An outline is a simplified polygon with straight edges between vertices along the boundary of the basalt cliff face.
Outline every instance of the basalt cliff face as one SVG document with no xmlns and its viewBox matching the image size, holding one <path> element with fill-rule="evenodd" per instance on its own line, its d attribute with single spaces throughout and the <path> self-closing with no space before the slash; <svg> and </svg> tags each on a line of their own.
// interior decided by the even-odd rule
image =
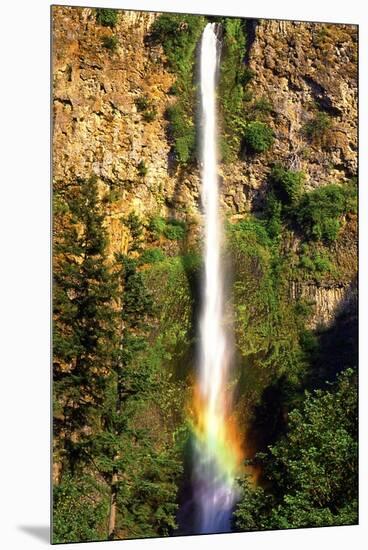
<svg viewBox="0 0 368 550">
<path fill-rule="evenodd" d="M 98 24 L 92 8 L 71 8 L 58 6 L 53 8 L 53 183 L 57 189 L 76 180 L 97 176 L 102 197 L 109 197 L 107 221 L 111 253 L 127 250 L 129 235 L 120 218 L 133 211 L 145 218 L 153 213 L 185 220 L 189 229 L 189 238 L 196 239 L 200 217 L 199 190 L 199 171 L 197 166 L 185 167 L 177 165 L 172 157 L 166 110 L 176 100 L 171 90 L 176 77 L 168 70 L 162 46 L 153 46 L 147 38 L 157 14 L 127 11 L 121 13 L 114 30 Z M 281 21 L 249 20 L 247 24 L 247 43 L 245 61 L 253 75 L 249 88 L 248 108 L 252 109 L 255 100 L 263 98 L 271 105 L 267 118 L 276 138 L 271 150 L 256 156 L 243 152 L 235 163 L 220 165 L 223 211 L 235 219 L 252 212 L 262 214 L 272 164 L 278 160 L 290 169 L 303 171 L 306 175 L 305 188 L 309 190 L 330 183 L 343 183 L 357 175 L 357 29 L 352 26 Z M 302 296 L 316 302 L 310 326 L 328 325 L 340 309 L 352 300 L 357 265 L 356 246 L 356 220 L 353 216 L 344 221 L 340 237 L 332 247 L 331 255 L 343 274 L 337 281 L 330 276 L 321 281 L 310 280 L 290 281 L 290 297 L 295 298 Z M 302 130 L 318 111 L 328 114 L 332 122 L 323 139 L 312 142 Z M 143 95 L 155 104 L 155 117 L 148 121 L 137 106 L 137 99 Z M 114 34 L 118 42 L 113 51 L 106 47 L 106 40 Z M 291 249 L 296 246 L 297 238 L 288 245 Z"/>
<path fill-rule="evenodd" d="M 341 182 L 357 174 L 357 100 L 356 29 L 350 26 L 325 24 L 317 26 L 311 23 L 284 21 L 264 21 L 259 24 L 250 22 L 248 63 L 254 74 L 252 89 L 260 96 L 264 96 L 272 102 L 273 109 L 272 118 L 277 139 L 271 154 L 295 169 L 302 169 L 307 175 L 307 187 L 312 188 L 322 185 L 329 181 Z M 303 127 L 318 108 L 333 117 L 333 123 L 323 143 L 310 143 L 303 134 Z M 263 159 L 258 161 L 255 168 L 250 163 L 250 179 L 264 180 L 268 168 Z"/>
</svg>

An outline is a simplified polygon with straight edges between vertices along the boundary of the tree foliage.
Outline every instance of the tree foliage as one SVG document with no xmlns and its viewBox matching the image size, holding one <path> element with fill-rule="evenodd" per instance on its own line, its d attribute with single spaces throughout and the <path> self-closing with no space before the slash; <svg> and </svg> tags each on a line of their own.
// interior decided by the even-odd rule
<svg viewBox="0 0 368 550">
<path fill-rule="evenodd" d="M 170 240 L 180 240 L 184 238 L 186 233 L 186 226 L 185 222 L 174 218 L 170 219 L 165 219 L 160 216 L 153 216 L 150 220 L 148 228 L 151 234 L 154 239 L 159 239 L 160 237 L 164 237 Z"/>
<path fill-rule="evenodd" d="M 104 226 L 104 214 L 98 197 L 97 182 L 95 178 L 80 180 L 74 185 L 59 193 L 55 193 L 55 226 L 60 225 L 58 235 L 54 242 L 54 333 L 53 337 L 54 351 L 54 391 L 59 413 L 64 419 L 63 431 L 66 445 L 74 447 L 73 441 L 77 433 L 94 422 L 93 410 L 103 401 L 105 386 L 109 370 L 115 359 L 117 347 L 116 320 L 117 280 L 108 265 L 106 252 L 107 238 Z M 56 434 L 58 424 L 56 419 Z"/>
<path fill-rule="evenodd" d="M 53 543 L 93 541 L 101 539 L 101 523 L 103 523 L 106 517 L 108 508 L 106 496 L 96 482 L 91 477 L 84 475 L 76 478 L 67 473 L 60 484 L 54 486 L 53 495 L 53 531 L 52 535 Z"/>
<path fill-rule="evenodd" d="M 269 448 L 266 453 L 259 454 L 257 459 L 263 466 L 267 483 L 264 488 L 253 490 L 245 479 L 243 498 L 239 505 L 235 514 L 237 528 L 246 530 L 325 526 L 330 525 L 347 525 L 357 523 L 357 400 L 356 377 L 352 369 L 348 369 L 339 376 L 335 384 L 324 390 L 317 390 L 313 393 L 306 392 L 302 403 L 290 413 L 287 434 Z"/>
<path fill-rule="evenodd" d="M 301 195 L 305 179 L 305 175 L 303 172 L 290 170 L 285 169 L 281 164 L 275 164 L 271 171 L 270 178 L 273 189 L 277 197 L 283 204 L 290 205 L 296 205 Z"/>
<path fill-rule="evenodd" d="M 343 185 L 331 184 L 323 186 L 303 195 L 299 203 L 296 215 L 300 227 L 306 236 L 311 239 L 325 241 L 329 243 L 336 240 L 341 226 L 342 218 L 350 212 L 355 213 L 357 208 L 357 192 L 355 184 L 353 183 Z"/>
<path fill-rule="evenodd" d="M 274 133 L 270 127 L 265 123 L 257 121 L 247 123 L 244 133 L 244 140 L 247 148 L 250 152 L 255 153 L 262 153 L 270 149 L 274 142 Z"/>
<path fill-rule="evenodd" d="M 96 15 L 96 20 L 100 25 L 113 28 L 116 26 L 118 19 L 118 10 L 114 9 L 101 8 L 97 8 L 95 11 Z"/>
<path fill-rule="evenodd" d="M 119 44 L 118 40 L 116 36 L 112 35 L 113 36 L 104 36 L 102 39 L 102 46 L 107 49 L 113 52 L 115 52 L 117 49 Z"/>
<path fill-rule="evenodd" d="M 54 491 L 54 533 L 57 542 L 114 538 L 167 535 L 175 528 L 176 498 L 181 467 L 179 455 L 181 441 L 174 441 L 167 423 L 174 413 L 180 417 L 176 403 L 180 400 L 176 386 L 163 366 L 167 355 L 159 341 L 151 349 L 148 345 L 153 302 L 140 269 L 142 262 L 140 257 L 143 226 L 139 217 L 132 211 L 123 221 L 131 235 L 128 253 L 117 255 L 114 262 L 107 259 L 107 241 L 96 179 L 92 178 L 66 189 L 65 194 L 55 196 L 58 232 L 55 247 L 55 363 L 54 378 L 55 400 L 55 458 L 63 464 L 60 479 Z M 113 505 L 116 509 L 116 518 L 111 524 L 113 529 L 107 533 L 108 522 Z"/>
<path fill-rule="evenodd" d="M 115 183 L 105 203 L 100 200 L 98 181 L 95 177 L 56 186 L 54 197 L 54 408 L 55 461 L 58 467 L 53 504 L 54 543 L 172 535 L 177 526 L 178 493 L 182 480 L 185 444 L 189 435 L 186 407 L 195 362 L 196 324 L 202 265 L 198 244 L 185 254 L 172 255 L 192 241 L 185 221 L 153 215 L 147 220 L 133 212 L 121 218 L 128 250 L 112 257 L 108 241 L 106 204 L 121 197 L 120 187 Z M 226 259 L 232 263 L 231 297 L 233 305 L 237 371 L 238 409 L 245 412 L 244 423 L 257 434 L 258 452 L 251 463 L 262 471 L 261 484 L 255 489 L 246 477 L 240 481 L 243 493 L 233 518 L 236 530 L 288 528 L 357 523 L 357 412 L 356 375 L 339 357 L 334 365 L 335 350 L 327 362 L 320 348 L 324 336 L 306 328 L 312 305 L 302 299 L 290 300 L 290 282 L 303 277 L 319 282 L 333 274 L 335 267 L 326 246 L 337 240 L 344 221 L 358 209 L 355 184 L 332 184 L 310 191 L 304 190 L 305 174 L 276 163 L 271 169 L 264 213 L 248 216 L 227 226 Z M 197 46 L 207 19 L 222 23 L 223 45 L 219 75 L 219 109 L 224 162 L 236 159 L 243 144 L 251 155 L 270 150 L 276 137 L 269 123 L 273 107 L 268 97 L 253 98 L 247 87 L 254 75 L 245 64 L 246 26 L 242 19 L 174 14 L 162 14 L 154 20 L 149 40 L 162 45 L 167 66 L 175 77 L 168 114 L 169 134 L 177 162 L 184 166 L 194 161 L 196 153 L 196 89 L 194 70 Z M 313 143 L 323 143 L 331 125 L 330 117 L 320 112 L 303 127 L 304 135 Z M 134 100 L 140 118 L 149 123 L 157 116 L 156 104 L 143 93 Z M 114 29 L 119 18 L 116 10 L 96 9 L 96 22 Z M 301 241 L 292 265 L 288 241 L 290 231 L 297 231 Z M 117 46 L 116 36 L 103 36 L 103 46 L 113 51 Z M 144 179 L 149 170 L 143 158 L 136 165 L 137 174 Z"/>
</svg>

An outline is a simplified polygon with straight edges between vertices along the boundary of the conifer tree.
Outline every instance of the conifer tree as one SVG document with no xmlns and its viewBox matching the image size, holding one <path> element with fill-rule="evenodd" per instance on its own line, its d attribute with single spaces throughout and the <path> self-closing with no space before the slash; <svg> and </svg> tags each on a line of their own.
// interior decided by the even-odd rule
<svg viewBox="0 0 368 550">
<path fill-rule="evenodd" d="M 116 255 L 116 261 L 119 268 L 121 295 L 120 303 L 121 311 L 120 344 L 119 355 L 110 373 L 101 414 L 101 431 L 91 439 L 93 462 L 107 485 L 109 493 L 108 538 L 112 539 L 129 536 L 153 536 L 168 534 L 175 526 L 177 478 L 181 471 L 177 450 L 167 436 L 165 427 L 161 424 L 159 437 L 155 431 L 144 426 L 146 411 L 157 411 L 157 396 L 163 391 L 158 370 L 163 365 L 147 360 L 149 324 L 152 320 L 152 299 L 146 287 L 140 268 L 140 259 L 137 254 L 140 249 L 142 226 L 137 217 L 131 215 L 125 221 L 129 226 L 132 238 L 128 253 Z"/>
<path fill-rule="evenodd" d="M 117 322 L 116 305 L 118 285 L 116 276 L 109 267 L 106 254 L 107 237 L 104 227 L 104 215 L 100 204 L 96 178 L 92 177 L 88 180 L 80 180 L 55 194 L 54 283 L 53 287 L 54 335 L 54 364 L 53 373 L 55 406 L 54 436 L 62 441 L 63 466 L 73 468 L 81 455 L 83 439 L 98 421 L 98 407 L 104 402 L 107 380 L 116 356 L 117 344 Z"/>
</svg>

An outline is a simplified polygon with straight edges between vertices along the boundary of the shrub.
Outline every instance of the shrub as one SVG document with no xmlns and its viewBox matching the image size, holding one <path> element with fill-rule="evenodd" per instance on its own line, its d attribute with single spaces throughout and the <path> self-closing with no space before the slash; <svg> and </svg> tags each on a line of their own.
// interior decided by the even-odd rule
<svg viewBox="0 0 368 550">
<path fill-rule="evenodd" d="M 322 255 L 317 255 L 314 260 L 315 270 L 320 273 L 324 273 L 329 272 L 332 270 L 332 265 L 328 258 Z"/>
<path fill-rule="evenodd" d="M 246 246 L 247 253 L 253 254 L 255 245 L 257 244 L 266 249 L 270 247 L 272 243 L 270 239 L 264 221 L 253 218 L 239 220 L 233 224 L 228 224 L 227 228 L 229 233 L 230 239 L 236 242 L 238 239 L 243 242 Z"/>
<path fill-rule="evenodd" d="M 97 8 L 96 11 L 96 20 L 99 24 L 103 26 L 112 28 L 116 26 L 118 17 L 118 10 L 112 9 L 101 8 Z"/>
<path fill-rule="evenodd" d="M 254 77 L 255 75 L 255 70 L 254 72 L 251 68 L 244 66 L 242 69 L 240 76 L 239 74 L 239 79 L 242 84 L 245 85 L 249 83 Z M 244 35 L 245 37 L 245 32 Z"/>
<path fill-rule="evenodd" d="M 138 173 L 141 177 L 145 177 L 147 175 L 148 171 L 148 169 L 146 165 L 144 160 L 141 160 L 138 165 L 137 167 Z"/>
<path fill-rule="evenodd" d="M 161 43 L 169 65 L 174 72 L 181 76 L 185 73 L 191 77 L 194 60 L 194 53 L 199 38 L 206 22 L 205 18 L 197 15 L 173 14 L 166 13 L 161 15 L 154 21 L 151 31 L 151 36 L 154 41 Z"/>
<path fill-rule="evenodd" d="M 245 366 L 244 377 L 240 383 L 245 392 L 249 391 L 250 399 L 259 400 L 266 383 L 266 377 L 270 376 L 270 380 L 277 378 L 276 372 L 285 374 L 288 380 L 293 383 L 300 376 L 305 366 L 299 348 L 298 337 L 299 329 L 306 319 L 304 311 L 297 311 L 289 297 L 289 264 L 283 257 L 277 242 L 270 236 L 266 221 L 252 216 L 228 225 L 227 241 L 233 264 L 234 282 L 232 287 L 234 308 L 234 327 L 237 347 Z M 247 365 L 251 365 L 249 371 Z"/>
<path fill-rule="evenodd" d="M 144 120 L 147 122 L 151 122 L 156 118 L 157 112 L 156 107 L 152 101 L 150 101 L 148 97 L 143 95 L 135 99 L 135 104 L 137 108 L 138 112 L 141 112 Z"/>
<path fill-rule="evenodd" d="M 341 218 L 349 212 L 356 212 L 357 206 L 357 190 L 354 184 L 350 183 L 343 186 L 335 184 L 326 185 L 303 195 L 300 201 L 297 213 L 297 220 L 301 228 L 305 233 L 308 238 L 325 241 L 329 243 L 336 240 L 341 224 Z"/>
<path fill-rule="evenodd" d="M 181 103 L 176 103 L 176 104 L 168 108 L 167 113 L 168 120 L 170 121 L 170 132 L 174 143 L 174 147 L 177 161 L 181 164 L 187 164 L 194 156 L 196 144 L 196 130 L 192 119 L 186 115 L 185 111 Z"/>
<path fill-rule="evenodd" d="M 149 225 L 149 229 L 153 237 L 157 239 L 163 236 L 170 240 L 180 240 L 184 238 L 186 233 L 186 226 L 184 221 L 178 220 L 173 219 L 167 220 L 159 216 L 155 216 L 151 218 Z"/>
<path fill-rule="evenodd" d="M 249 103 L 253 98 L 253 94 L 251 90 L 245 89 L 243 93 L 243 98 L 244 102 Z"/>
<path fill-rule="evenodd" d="M 320 252 L 316 253 L 309 249 L 306 244 L 302 249 L 302 254 L 299 261 L 299 268 L 300 268 L 308 272 L 308 274 L 313 276 L 317 279 L 319 279 L 321 275 L 332 272 L 333 271 L 333 267 L 326 253 Z"/>
<path fill-rule="evenodd" d="M 273 192 L 268 195 L 267 199 L 265 211 L 266 217 L 266 227 L 269 235 L 271 239 L 277 239 L 280 237 L 282 229 L 282 219 L 281 221 L 282 206 L 281 202 L 278 200 Z"/>
<path fill-rule="evenodd" d="M 122 190 L 117 187 L 112 187 L 114 188 L 110 188 L 109 192 L 101 199 L 105 203 L 113 203 L 121 199 L 122 195 L 121 191 Z"/>
<path fill-rule="evenodd" d="M 118 40 L 116 36 L 104 36 L 102 39 L 102 46 L 107 49 L 111 51 L 116 51 L 118 46 Z"/>
<path fill-rule="evenodd" d="M 150 106 L 150 102 L 147 96 L 143 95 L 142 95 L 138 97 L 134 101 L 138 111 L 141 112 L 142 112 L 149 108 Z"/>
<path fill-rule="evenodd" d="M 318 353 L 319 345 L 318 339 L 316 335 L 313 331 L 306 329 L 301 331 L 299 338 L 302 350 L 310 356 L 314 356 Z"/>
<path fill-rule="evenodd" d="M 272 110 L 272 105 L 268 99 L 264 96 L 257 100 L 256 100 L 253 106 L 253 110 L 260 113 L 265 114 L 269 114 Z"/>
<path fill-rule="evenodd" d="M 326 136 L 327 132 L 331 126 L 332 122 L 330 116 L 323 112 L 318 112 L 313 119 L 306 123 L 303 128 L 303 132 L 310 141 L 315 142 L 321 141 Z"/>
<path fill-rule="evenodd" d="M 309 256 L 302 256 L 299 263 L 301 268 L 305 269 L 312 272 L 314 271 L 314 264 L 312 260 Z"/>
<path fill-rule="evenodd" d="M 293 205 L 299 200 L 305 178 L 305 173 L 298 171 L 293 171 L 283 168 L 280 164 L 276 164 L 272 169 L 270 179 L 277 197 L 285 204 Z"/>
<path fill-rule="evenodd" d="M 244 140 L 247 147 L 251 152 L 257 153 L 261 153 L 267 151 L 273 145 L 274 139 L 274 134 L 271 128 L 267 124 L 257 121 L 248 123 L 246 127 L 244 135 Z"/>
<path fill-rule="evenodd" d="M 133 238 L 139 238 L 142 236 L 143 230 L 143 226 L 141 218 L 134 212 L 130 212 L 128 216 L 122 218 L 122 223 L 127 227 L 128 227 Z"/>
<path fill-rule="evenodd" d="M 140 259 L 142 263 L 150 263 L 148 264 L 159 262 L 165 259 L 165 255 L 163 251 L 159 248 L 152 248 L 144 251 L 141 255 Z"/>
<path fill-rule="evenodd" d="M 189 162 L 193 155 L 195 148 L 195 132 L 189 132 L 185 136 L 177 137 L 175 141 L 176 158 L 180 164 L 185 164 Z"/>
<path fill-rule="evenodd" d="M 219 146 L 220 160 L 225 163 L 228 163 L 234 156 L 234 155 L 233 149 L 226 136 L 220 136 L 219 139 Z"/>
<path fill-rule="evenodd" d="M 148 228 L 154 238 L 158 239 L 161 235 L 162 237 L 166 224 L 165 219 L 159 216 L 153 216 L 150 220 Z"/>
<path fill-rule="evenodd" d="M 70 474 L 66 474 L 63 478 L 62 482 L 54 487 L 53 494 L 54 499 L 53 506 L 53 543 L 60 543 L 86 541 L 97 540 L 100 538 L 99 531 L 99 526 L 105 519 L 107 512 L 107 502 L 98 493 L 98 489 L 95 482 L 90 478 L 86 476 L 78 478 L 73 478 Z"/>
<path fill-rule="evenodd" d="M 164 235 L 167 239 L 172 240 L 180 240 L 184 238 L 186 233 L 186 228 L 185 223 L 179 220 L 175 220 L 173 219 L 168 222 L 164 230 Z"/>
<path fill-rule="evenodd" d="M 157 112 L 156 108 L 153 106 L 151 109 L 147 110 L 143 113 L 143 117 L 144 121 L 148 122 L 152 122 L 156 118 Z"/>
<path fill-rule="evenodd" d="M 346 369 L 335 382 L 313 392 L 307 391 L 300 397 L 296 406 L 289 410 L 287 428 L 286 432 L 267 448 L 265 452 L 257 454 L 255 463 L 266 473 L 268 484 L 255 489 L 245 485 L 242 497 L 235 512 L 236 524 L 237 528 L 243 530 L 280 529 L 333 525 L 355 525 L 358 521 L 358 505 L 357 501 L 358 481 L 358 457 L 357 438 L 358 418 L 356 374 L 350 369 Z M 312 356 L 315 351 L 315 344 L 312 344 Z"/>
</svg>

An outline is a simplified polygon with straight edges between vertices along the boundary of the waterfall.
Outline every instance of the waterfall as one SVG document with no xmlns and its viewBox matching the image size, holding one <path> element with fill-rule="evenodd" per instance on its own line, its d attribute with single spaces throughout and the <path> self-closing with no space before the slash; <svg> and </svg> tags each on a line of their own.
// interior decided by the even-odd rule
<svg viewBox="0 0 368 550">
<path fill-rule="evenodd" d="M 221 258 L 222 225 L 219 208 L 219 183 L 217 174 L 216 105 L 216 85 L 219 54 L 219 42 L 216 35 L 216 23 L 208 23 L 203 32 L 200 47 L 201 156 L 201 178 L 202 184 L 201 195 L 204 212 L 204 228 L 205 232 L 204 257 L 203 303 L 199 325 L 200 346 L 198 362 L 198 374 L 194 400 L 195 420 L 194 477 L 193 489 L 198 523 L 197 530 L 202 533 L 225 532 L 231 530 L 230 522 L 232 510 L 237 498 L 237 493 L 234 478 L 241 459 L 241 452 L 236 440 L 236 430 L 231 421 L 231 397 L 227 387 L 229 370 L 231 363 L 231 346 L 224 323 L 224 281 Z"/>
</svg>

